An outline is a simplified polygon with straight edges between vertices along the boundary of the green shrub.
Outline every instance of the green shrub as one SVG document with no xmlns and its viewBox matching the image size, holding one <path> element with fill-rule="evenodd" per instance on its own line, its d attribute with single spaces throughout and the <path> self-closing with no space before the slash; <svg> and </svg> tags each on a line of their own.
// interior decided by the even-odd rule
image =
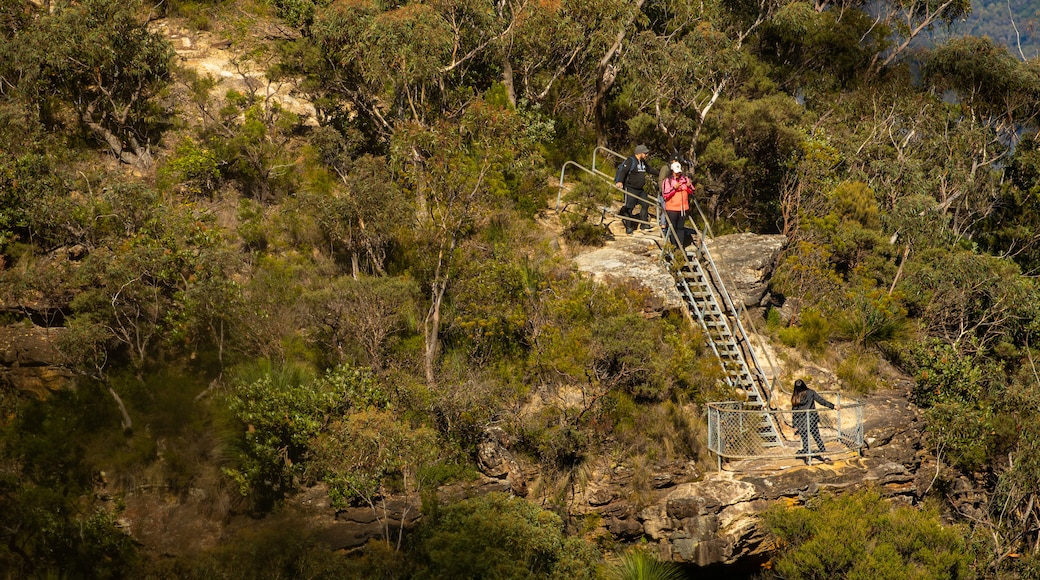
<svg viewBox="0 0 1040 580">
<path fill-rule="evenodd" d="M 621 191 L 581 174 L 578 181 L 567 191 L 561 202 L 561 222 L 565 239 L 585 245 L 599 246 L 608 238 L 607 228 L 602 223 L 604 208 L 611 206 L 612 202 L 621 199 Z"/>
<path fill-rule="evenodd" d="M 644 549 L 634 548 L 621 555 L 617 562 L 607 566 L 605 577 L 609 580 L 682 580 L 686 576 L 677 564 L 658 560 Z"/>
<path fill-rule="evenodd" d="M 850 353 L 843 358 L 835 370 L 836 375 L 850 391 L 861 394 L 867 394 L 875 390 L 878 384 L 878 374 L 879 370 L 877 357 L 869 353 Z"/>
<path fill-rule="evenodd" d="M 789 580 L 831 579 L 835 580 L 848 579 L 896 580 L 913 579 L 955 580 L 971 578 L 971 559 L 966 550 L 964 540 L 958 529 L 944 526 L 936 510 L 894 506 L 872 489 L 839 497 L 823 496 L 804 508 L 786 508 L 778 504 L 764 515 L 765 523 L 783 547 L 767 577 Z"/>
<path fill-rule="evenodd" d="M 865 182 L 844 182 L 836 187 L 829 196 L 836 209 L 843 218 L 857 222 L 860 226 L 870 229 L 880 229 L 879 213 L 875 193 Z"/>
<path fill-rule="evenodd" d="M 478 268 L 469 268 L 460 272 L 453 289 L 453 315 L 448 334 L 467 350 L 474 361 L 485 361 L 522 350 L 528 321 L 528 289 L 523 270 L 519 264 L 495 259 L 491 264 L 483 264 Z"/>
<path fill-rule="evenodd" d="M 433 504 L 424 506 L 424 516 L 415 536 L 414 549 L 410 555 L 417 580 L 451 578 L 553 578 L 574 580 L 593 579 L 599 555 L 581 539 L 565 537 L 561 517 L 522 499 L 499 493 L 493 493 L 444 506 Z"/>
<path fill-rule="evenodd" d="M 833 248 L 817 243 L 802 241 L 789 250 L 787 255 L 778 266 L 771 283 L 774 290 L 785 296 L 798 298 L 805 307 L 828 313 L 839 310 L 845 297 L 845 282 L 835 269 L 833 261 Z"/>
<path fill-rule="evenodd" d="M 172 157 L 159 171 L 159 179 L 179 188 L 186 194 L 194 197 L 211 195 L 221 183 L 221 176 L 217 154 L 209 148 L 202 147 L 195 143 L 192 139 L 188 138 L 181 142 L 176 148 Z"/>
<path fill-rule="evenodd" d="M 909 344 L 899 353 L 904 366 L 913 375 L 915 380 L 911 398 L 920 407 L 929 407 L 938 403 L 977 404 L 982 401 L 987 389 L 986 378 L 992 376 L 995 369 L 987 369 L 986 361 L 978 355 L 961 353 L 955 346 L 933 339 L 928 341 Z"/>
<path fill-rule="evenodd" d="M 591 223 L 589 219 L 597 219 L 585 215 L 570 213 L 561 215 L 561 222 L 563 225 L 563 237 L 567 240 L 571 242 L 587 246 L 602 246 L 608 239 L 608 230 L 604 225 L 596 223 Z"/>
<path fill-rule="evenodd" d="M 316 438 L 310 450 L 310 458 L 314 469 L 328 486 L 333 506 L 344 507 L 359 501 L 370 503 L 377 497 L 392 493 L 421 491 L 424 483 L 419 476 L 432 473 L 424 469 L 439 460 L 440 449 L 436 432 L 427 427 L 415 426 L 388 411 L 377 410 L 372 407 L 347 414 L 341 419 L 332 421 Z"/>
<path fill-rule="evenodd" d="M 836 326 L 840 337 L 854 343 L 858 346 L 870 346 L 904 339 L 909 333 L 910 326 L 906 316 L 906 310 L 892 297 L 882 290 L 873 290 L 868 292 L 850 291 L 851 306 L 845 309 L 838 318 Z"/>
<path fill-rule="evenodd" d="M 783 328 L 785 328 L 785 324 L 778 308 L 770 306 L 767 310 L 766 315 L 766 329 L 772 332 L 777 332 Z"/>
<path fill-rule="evenodd" d="M 832 326 L 828 319 L 813 308 L 805 308 L 801 313 L 798 325 L 779 330 L 779 338 L 785 345 L 820 353 L 826 345 L 832 331 Z"/>
<path fill-rule="evenodd" d="M 935 448 L 946 455 L 947 460 L 955 465 L 968 469 L 977 469 L 987 462 L 991 455 L 996 439 L 994 435 L 994 402 L 1004 390 L 1002 383 L 1005 372 L 999 366 L 978 353 L 962 353 L 954 346 L 934 339 L 926 342 L 909 344 L 900 354 L 903 365 L 915 378 L 911 399 L 925 410 L 928 432 Z"/>
<path fill-rule="evenodd" d="M 309 369 L 296 365 L 277 366 L 262 360 L 255 368 L 241 372 L 224 393 L 227 408 L 240 430 L 236 445 L 239 452 L 237 465 L 225 469 L 225 473 L 234 479 L 243 495 L 254 493 L 262 500 L 274 499 L 294 489 L 303 470 L 302 460 L 311 440 L 324 426 L 329 414 L 341 408 L 345 397 L 344 383 L 315 380 Z"/>
</svg>

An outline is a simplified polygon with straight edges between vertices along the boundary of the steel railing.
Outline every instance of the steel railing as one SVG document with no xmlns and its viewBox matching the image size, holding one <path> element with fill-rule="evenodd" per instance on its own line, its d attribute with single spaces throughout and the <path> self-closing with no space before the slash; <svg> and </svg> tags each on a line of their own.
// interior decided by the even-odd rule
<svg viewBox="0 0 1040 580">
<path fill-rule="evenodd" d="M 803 459 L 811 463 L 820 455 L 811 430 L 815 422 L 822 439 L 827 446 L 825 455 L 846 452 L 858 452 L 864 447 L 863 402 L 834 391 L 820 394 L 837 405 L 837 409 L 818 408 L 814 410 L 798 411 L 787 409 L 771 409 L 736 401 L 707 403 L 708 425 L 708 449 L 716 456 L 720 471 L 724 460 L 756 459 Z M 781 427 L 783 446 L 768 446 L 768 435 L 762 431 L 763 420 L 766 416 Z M 802 440 L 798 425 L 808 425 L 810 454 L 801 454 Z"/>
<path fill-rule="evenodd" d="M 562 204 L 567 172 L 568 168 L 574 168 L 582 171 L 589 175 L 599 179 L 602 183 L 607 184 L 614 190 L 621 193 L 622 202 L 625 195 L 630 195 L 656 209 L 660 215 L 661 211 L 658 196 L 652 195 L 641 196 L 616 188 L 613 176 L 598 169 L 597 164 L 597 154 L 601 151 L 605 152 L 614 157 L 623 160 L 627 158 L 626 156 L 602 146 L 594 148 L 592 156 L 592 165 L 588 167 L 574 161 L 566 161 L 561 168 L 555 212 L 560 213 Z M 626 220 L 634 224 L 656 226 L 656 222 L 648 220 L 641 220 L 633 216 L 625 216 Z M 610 206 L 601 208 L 604 217 L 607 213 L 620 217 Z M 660 234 L 659 230 L 651 229 L 656 234 Z M 658 215 L 656 220 L 660 221 L 660 216 Z M 650 189 L 656 191 L 656 186 Z"/>
</svg>

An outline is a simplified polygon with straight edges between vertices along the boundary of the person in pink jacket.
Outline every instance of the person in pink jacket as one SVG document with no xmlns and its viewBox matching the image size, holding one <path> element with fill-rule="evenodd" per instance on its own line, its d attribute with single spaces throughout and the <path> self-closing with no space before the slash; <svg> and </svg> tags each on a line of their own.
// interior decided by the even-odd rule
<svg viewBox="0 0 1040 580">
<path fill-rule="evenodd" d="M 665 233 L 668 240 L 679 243 L 684 247 L 688 244 L 687 231 L 685 225 L 686 217 L 689 212 L 691 203 L 690 199 L 694 191 L 694 186 L 689 176 L 684 173 L 684 169 L 680 161 L 673 160 L 666 175 L 661 183 L 661 189 L 668 226 Z"/>
</svg>

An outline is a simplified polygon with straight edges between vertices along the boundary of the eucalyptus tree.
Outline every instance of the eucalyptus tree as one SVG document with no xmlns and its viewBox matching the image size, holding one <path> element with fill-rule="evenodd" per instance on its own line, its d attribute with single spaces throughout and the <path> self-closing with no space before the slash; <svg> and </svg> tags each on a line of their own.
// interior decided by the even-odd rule
<svg viewBox="0 0 1040 580">
<path fill-rule="evenodd" d="M 502 1 L 476 0 L 472 1 L 396 4 L 335 2 L 316 8 L 303 36 L 288 49 L 282 70 L 306 77 L 302 89 L 313 96 L 322 123 L 361 129 L 378 148 L 387 145 L 398 121 L 432 124 L 443 114 L 451 115 L 466 107 L 473 95 L 501 82 L 512 107 L 521 102 L 543 105 L 555 113 L 566 113 L 594 121 L 600 141 L 605 140 L 606 108 L 629 37 L 644 26 L 643 1 L 608 0 L 599 2 L 576 0 L 547 3 L 525 0 Z"/>
<path fill-rule="evenodd" d="M 332 178 L 331 172 L 311 171 L 312 177 L 298 194 L 296 203 L 315 219 L 331 253 L 349 256 L 352 277 L 357 280 L 364 272 L 384 276 L 388 249 L 407 227 L 401 216 L 414 214 L 413 202 L 397 185 L 391 177 L 386 159 L 365 155 L 341 164 L 333 163 L 332 168 L 336 176 Z"/>
<path fill-rule="evenodd" d="M 429 292 L 429 305 L 423 321 L 424 347 L 424 374 L 428 384 L 436 383 L 436 364 L 441 348 L 442 311 L 447 292 L 456 274 L 461 246 L 486 224 L 497 208 L 508 207 L 517 190 L 512 184 L 537 168 L 535 142 L 524 128 L 524 120 L 512 110 L 478 100 L 471 105 L 455 120 L 443 120 L 429 127 L 416 123 L 403 124 L 396 133 L 391 152 L 391 161 L 415 199 L 415 230 L 422 279 Z"/>
<path fill-rule="evenodd" d="M 40 10 L 30 3 L 23 6 L 21 19 L 7 19 L 12 34 L 0 40 L 0 50 L 4 63 L 0 67 L 5 92 L 16 94 L 47 125 L 60 126 L 61 111 L 70 110 L 87 132 L 102 143 L 122 162 L 145 166 L 152 165 L 151 146 L 156 143 L 165 114 L 156 98 L 170 80 L 170 66 L 173 50 L 161 34 L 149 30 L 138 12 L 140 5 L 112 0 L 86 0 L 75 3 L 58 3 L 49 11 Z M 23 21 L 25 11 L 32 15 Z"/>
<path fill-rule="evenodd" d="M 875 8 L 877 14 L 876 21 L 890 29 L 896 39 L 886 51 L 877 53 L 872 60 L 871 68 L 879 70 L 896 62 L 920 35 L 939 25 L 949 25 L 971 12 L 972 0 L 887 0 L 877 4 Z M 862 9 L 866 9 L 872 4 L 856 0 Z"/>
<path fill-rule="evenodd" d="M 463 44 L 473 36 L 466 33 L 478 28 L 481 21 L 463 18 L 470 15 L 460 3 L 458 13 L 441 13 L 435 3 L 418 3 L 386 6 L 376 2 L 336 2 L 317 10 L 307 34 L 289 48 L 283 68 L 286 72 L 304 74 L 303 90 L 312 95 L 322 124 L 332 124 L 341 130 L 352 127 L 362 132 L 371 143 L 384 147 L 388 144 L 398 122 L 431 123 L 444 111 L 459 111 L 473 95 L 465 88 L 475 80 L 469 76 L 477 57 L 465 57 L 474 47 Z M 462 21 L 470 26 L 461 28 Z"/>
</svg>

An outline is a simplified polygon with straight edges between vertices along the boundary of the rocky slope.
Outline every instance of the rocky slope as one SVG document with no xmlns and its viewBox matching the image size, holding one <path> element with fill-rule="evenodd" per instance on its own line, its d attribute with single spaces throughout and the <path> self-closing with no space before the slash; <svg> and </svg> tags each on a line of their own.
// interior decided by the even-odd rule
<svg viewBox="0 0 1040 580">
<path fill-rule="evenodd" d="M 698 468 L 696 462 L 648 466 L 639 479 L 650 482 L 650 492 L 635 492 L 633 468 L 604 461 L 588 466 L 588 483 L 576 489 L 568 507 L 574 515 L 596 515 L 601 527 L 597 532 L 621 541 L 650 540 L 664 559 L 701 565 L 733 562 L 771 549 L 756 516 L 776 503 L 800 504 L 823 492 L 836 492 L 873 485 L 900 501 L 915 502 L 929 485 L 927 454 L 920 448 L 922 420 L 916 410 L 906 402 L 906 383 L 892 383 L 889 389 L 866 398 L 866 448 L 861 454 L 847 453 L 831 464 L 805 466 L 792 460 L 733 462 L 716 471 Z M 220 501 L 201 488 L 170 498 L 161 487 L 142 486 L 128 493 L 106 494 L 103 480 L 100 497 L 123 503 L 123 524 L 136 540 L 160 553 L 178 555 L 218 545 L 234 522 L 227 518 L 232 509 L 213 505 Z M 333 509 L 324 487 L 313 487 L 291 500 L 289 509 L 312 526 L 336 550 L 359 548 L 371 539 L 395 538 L 417 520 L 420 505 L 418 497 L 390 498 L 376 506 L 341 510 Z M 615 240 L 600 248 L 568 248 L 578 269 L 604 283 L 638 283 L 657 296 L 660 311 L 682 308 L 668 273 L 658 260 L 658 246 L 652 235 L 625 236 L 618 224 L 612 224 Z M 38 326 L 26 322 L 0 328 L 0 385 L 45 398 L 47 392 L 69 386 L 74 378 L 62 368 L 52 343 L 61 329 Z M 218 38 L 159 22 L 176 46 L 184 65 L 220 79 L 215 94 L 231 89 L 260 91 L 291 109 L 313 119 L 313 107 L 292 97 L 290 84 L 276 85 L 235 57 L 233 47 Z M 785 240 L 781 237 L 740 234 L 711 241 L 711 250 L 734 296 L 752 310 L 768 300 L 767 282 Z M 503 490 L 538 499 L 537 466 L 523 465 L 510 453 L 508 437 L 491 431 L 479 450 L 483 479 L 441 491 L 447 498 Z M 762 341 L 772 366 L 766 371 L 783 380 L 796 374 L 814 376 L 815 384 L 825 389 L 840 386 L 828 369 L 805 362 L 795 352 L 777 353 Z M 20 305 L 0 305 L 0 311 L 22 312 Z"/>
</svg>

